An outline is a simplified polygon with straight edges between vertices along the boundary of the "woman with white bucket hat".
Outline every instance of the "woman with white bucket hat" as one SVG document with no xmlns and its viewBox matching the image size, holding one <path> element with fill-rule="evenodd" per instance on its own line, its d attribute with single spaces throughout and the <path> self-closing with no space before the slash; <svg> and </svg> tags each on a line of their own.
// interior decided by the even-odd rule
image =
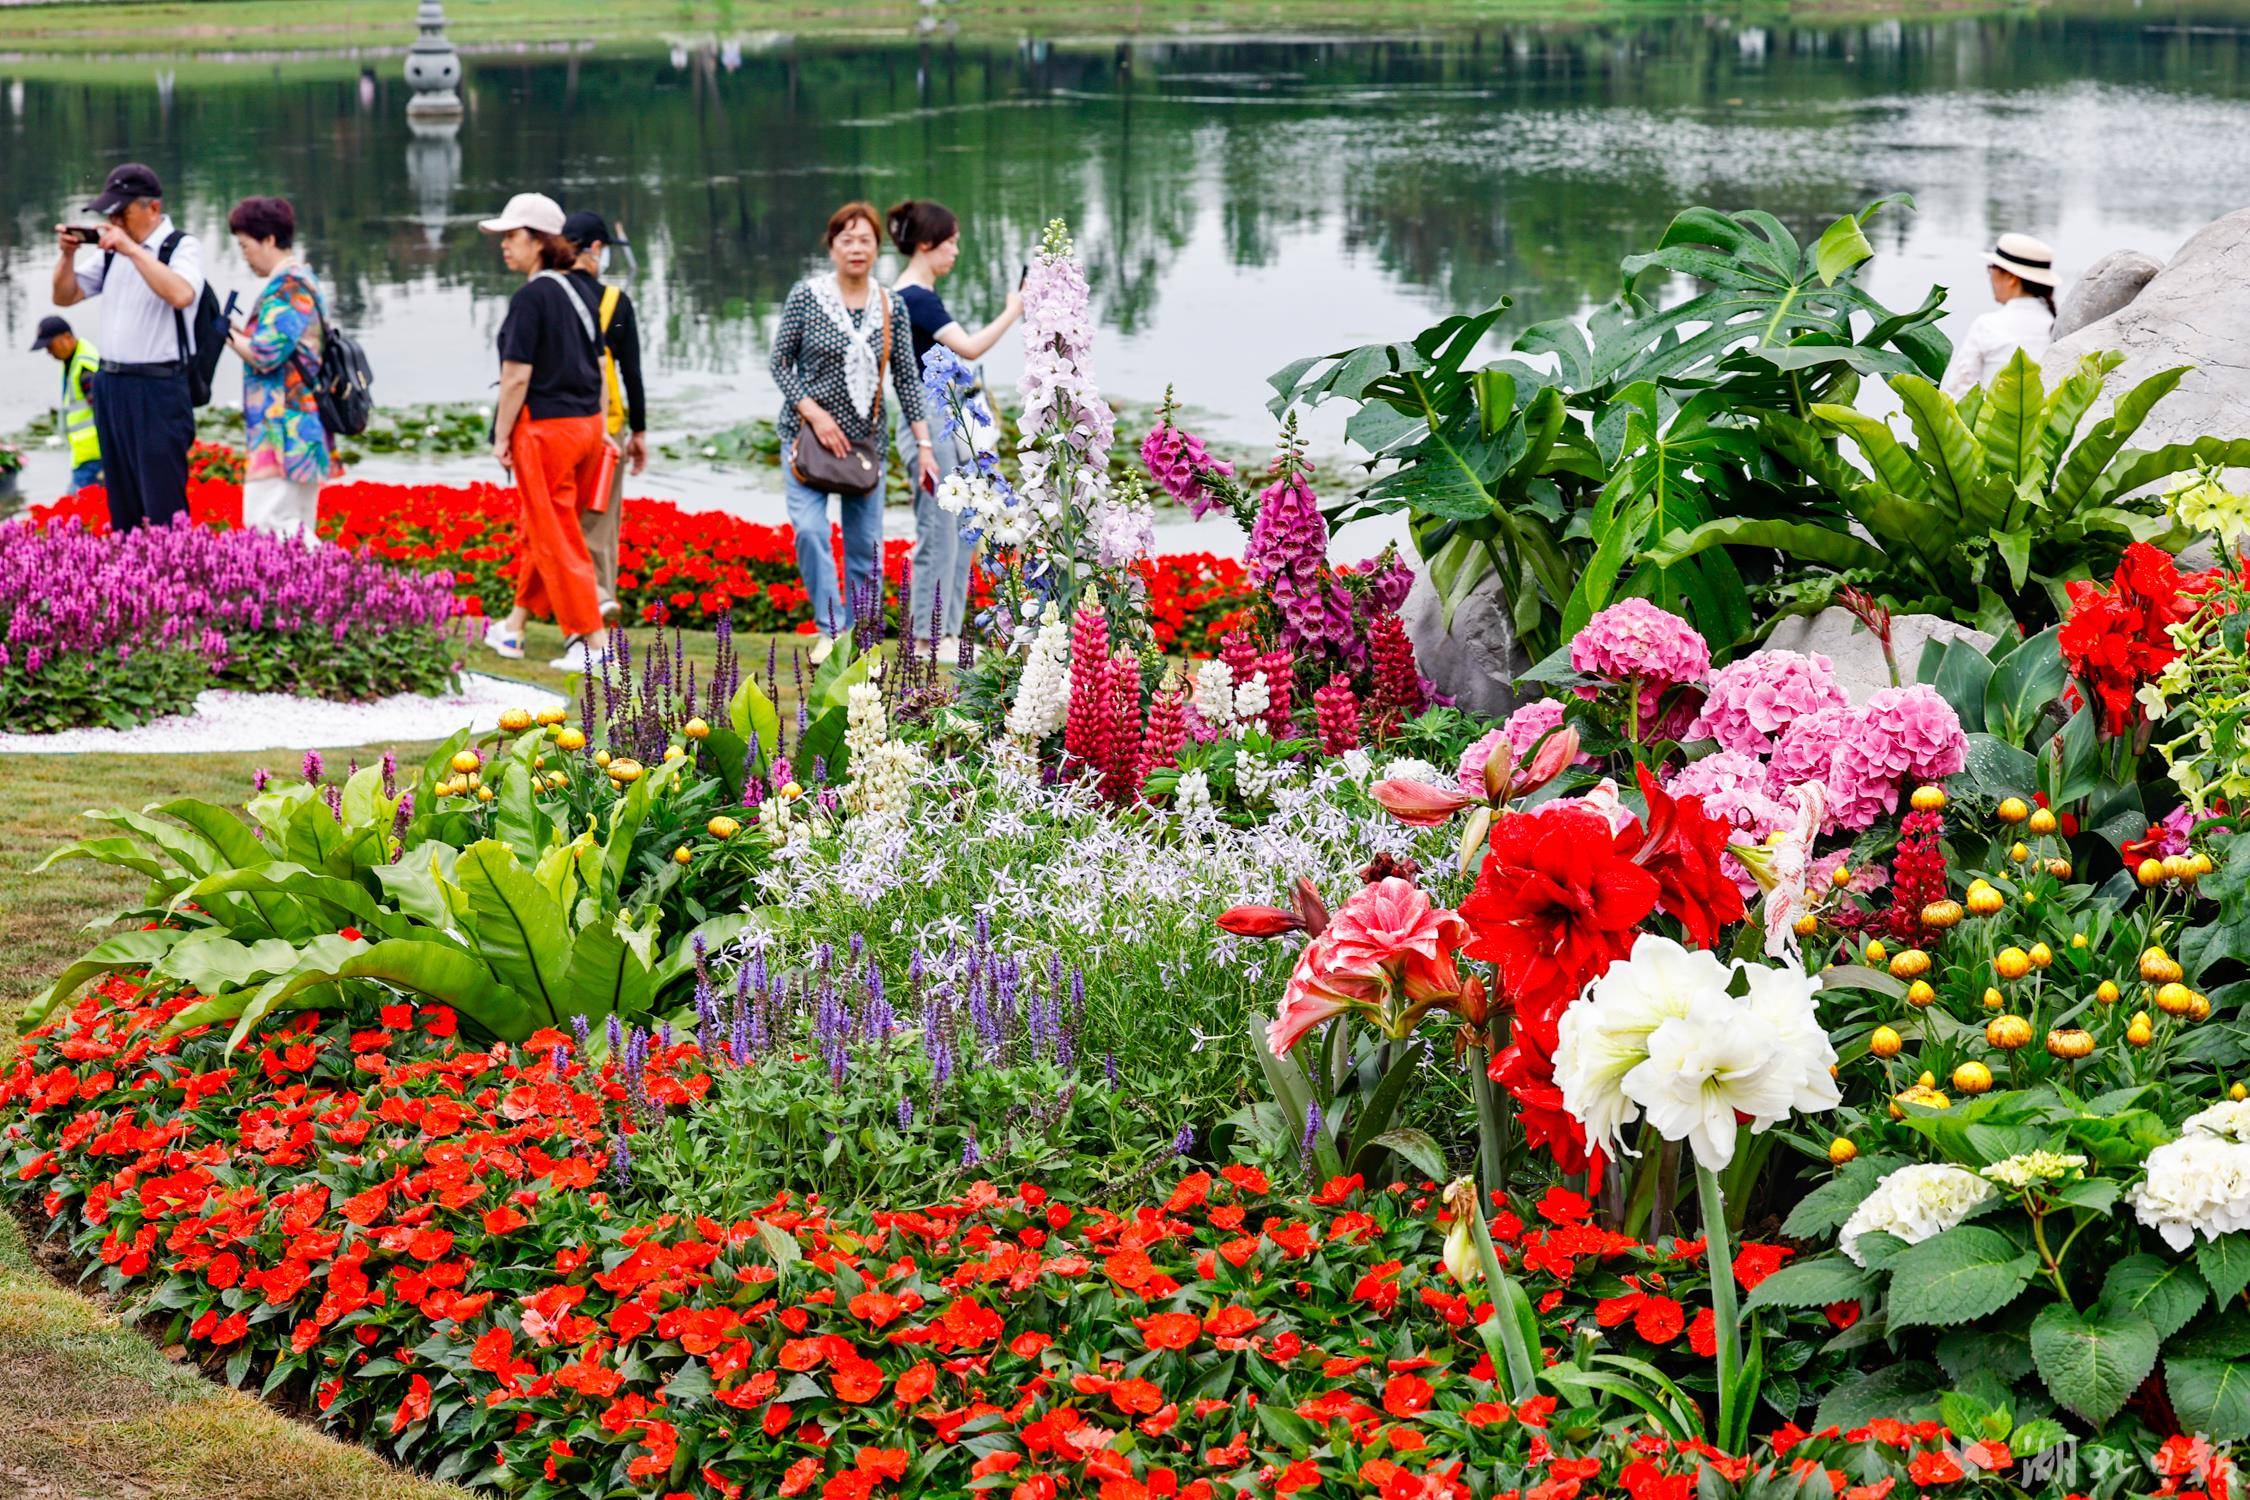
<svg viewBox="0 0 2250 1500">
<path fill-rule="evenodd" d="M 1977 318 L 1955 348 L 1942 380 L 1943 393 L 1958 400 L 1972 389 L 1989 383 L 2007 364 L 2020 347 L 2036 362 L 2043 358 L 2051 338 L 2055 314 L 2055 252 L 2045 243 L 2024 233 L 2001 234 L 1993 249 L 1984 256 L 1993 296 L 2001 307 Z"/>
</svg>

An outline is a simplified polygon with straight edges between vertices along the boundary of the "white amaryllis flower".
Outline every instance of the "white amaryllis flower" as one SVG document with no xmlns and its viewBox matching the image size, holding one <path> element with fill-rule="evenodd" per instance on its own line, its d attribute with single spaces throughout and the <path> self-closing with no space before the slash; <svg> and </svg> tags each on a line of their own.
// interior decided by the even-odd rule
<svg viewBox="0 0 2250 1500">
<path fill-rule="evenodd" d="M 1747 1118 L 1753 1133 L 1764 1131 L 1796 1111 L 1833 1108 L 1839 1095 L 1827 1070 L 1836 1057 L 1814 1014 L 1812 996 L 1819 982 L 1799 972 L 1738 963 L 1732 970 L 1710 954 L 1688 950 L 1670 939 L 1643 934 L 1625 961 L 1614 965 L 1561 1017 L 1555 1066 L 1565 1104 L 1591 1137 L 1613 1151 L 1624 1151 L 1624 1127 L 1644 1114 L 1666 1139 L 1689 1142 L 1699 1164 L 1714 1171 L 1732 1162 L 1740 1118 Z M 1730 994 L 1736 968 L 1742 971 L 1748 994 Z"/>
<path fill-rule="evenodd" d="M 1899 1168 L 1884 1177 L 1847 1220 L 1839 1234 L 1839 1250 L 1861 1267 L 1867 1264 L 1857 1251 L 1858 1238 L 1869 1233 L 1884 1232 L 1911 1246 L 1956 1226 L 1995 1195 L 1994 1187 L 1977 1174 L 1961 1167 L 1940 1163 L 1916 1163 Z"/>
</svg>

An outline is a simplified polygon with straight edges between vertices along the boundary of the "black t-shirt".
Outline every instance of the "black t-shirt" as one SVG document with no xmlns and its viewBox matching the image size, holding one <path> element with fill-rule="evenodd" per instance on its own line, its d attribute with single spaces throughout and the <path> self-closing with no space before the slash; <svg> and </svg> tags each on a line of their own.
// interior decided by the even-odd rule
<svg viewBox="0 0 2250 1500">
<path fill-rule="evenodd" d="M 513 294 L 497 340 L 501 361 L 527 364 L 533 369 L 524 412 L 532 420 L 599 415 L 602 401 L 601 377 L 595 348 L 573 303 L 583 303 L 566 282 L 535 276 Z M 588 319 L 595 317 L 598 304 L 585 310 Z"/>
<path fill-rule="evenodd" d="M 936 291 L 909 284 L 897 289 L 908 313 L 913 350 L 918 368 L 924 357 L 935 344 L 937 333 L 955 320 Z"/>
<path fill-rule="evenodd" d="M 633 433 L 646 432 L 646 407 L 640 342 L 634 305 L 630 296 L 620 289 L 612 318 L 602 337 L 605 346 L 615 359 L 626 408 L 627 430 Z M 582 269 L 574 269 L 567 273 L 578 295 L 593 308 L 599 329 L 601 304 L 607 289 L 600 280 Z"/>
</svg>

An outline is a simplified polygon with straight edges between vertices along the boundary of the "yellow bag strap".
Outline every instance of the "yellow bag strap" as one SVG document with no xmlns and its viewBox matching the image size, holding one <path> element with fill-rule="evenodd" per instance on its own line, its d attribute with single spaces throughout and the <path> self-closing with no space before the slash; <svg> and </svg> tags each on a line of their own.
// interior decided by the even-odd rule
<svg viewBox="0 0 2250 1500">
<path fill-rule="evenodd" d="M 599 323 L 601 331 L 606 335 L 622 294 L 620 287 L 611 285 L 604 287 L 599 307 Z"/>
</svg>

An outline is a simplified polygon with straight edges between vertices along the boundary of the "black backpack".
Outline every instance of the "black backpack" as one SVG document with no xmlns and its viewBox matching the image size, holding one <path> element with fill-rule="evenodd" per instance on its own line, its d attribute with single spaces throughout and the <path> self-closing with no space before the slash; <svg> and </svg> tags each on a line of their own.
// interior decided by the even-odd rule
<svg viewBox="0 0 2250 1500">
<path fill-rule="evenodd" d="M 371 366 L 361 346 L 322 316 L 322 350 L 317 372 L 307 372 L 323 427 L 331 438 L 365 433 L 373 413 Z"/>
<path fill-rule="evenodd" d="M 198 408 L 210 404 L 218 363 L 228 344 L 229 332 L 220 302 L 206 276 L 193 311 L 193 354 L 189 354 L 188 313 L 175 309 L 175 325 L 189 382 L 192 404 Z M 158 252 L 159 262 L 167 265 L 185 233 L 177 229 L 165 239 Z"/>
</svg>

